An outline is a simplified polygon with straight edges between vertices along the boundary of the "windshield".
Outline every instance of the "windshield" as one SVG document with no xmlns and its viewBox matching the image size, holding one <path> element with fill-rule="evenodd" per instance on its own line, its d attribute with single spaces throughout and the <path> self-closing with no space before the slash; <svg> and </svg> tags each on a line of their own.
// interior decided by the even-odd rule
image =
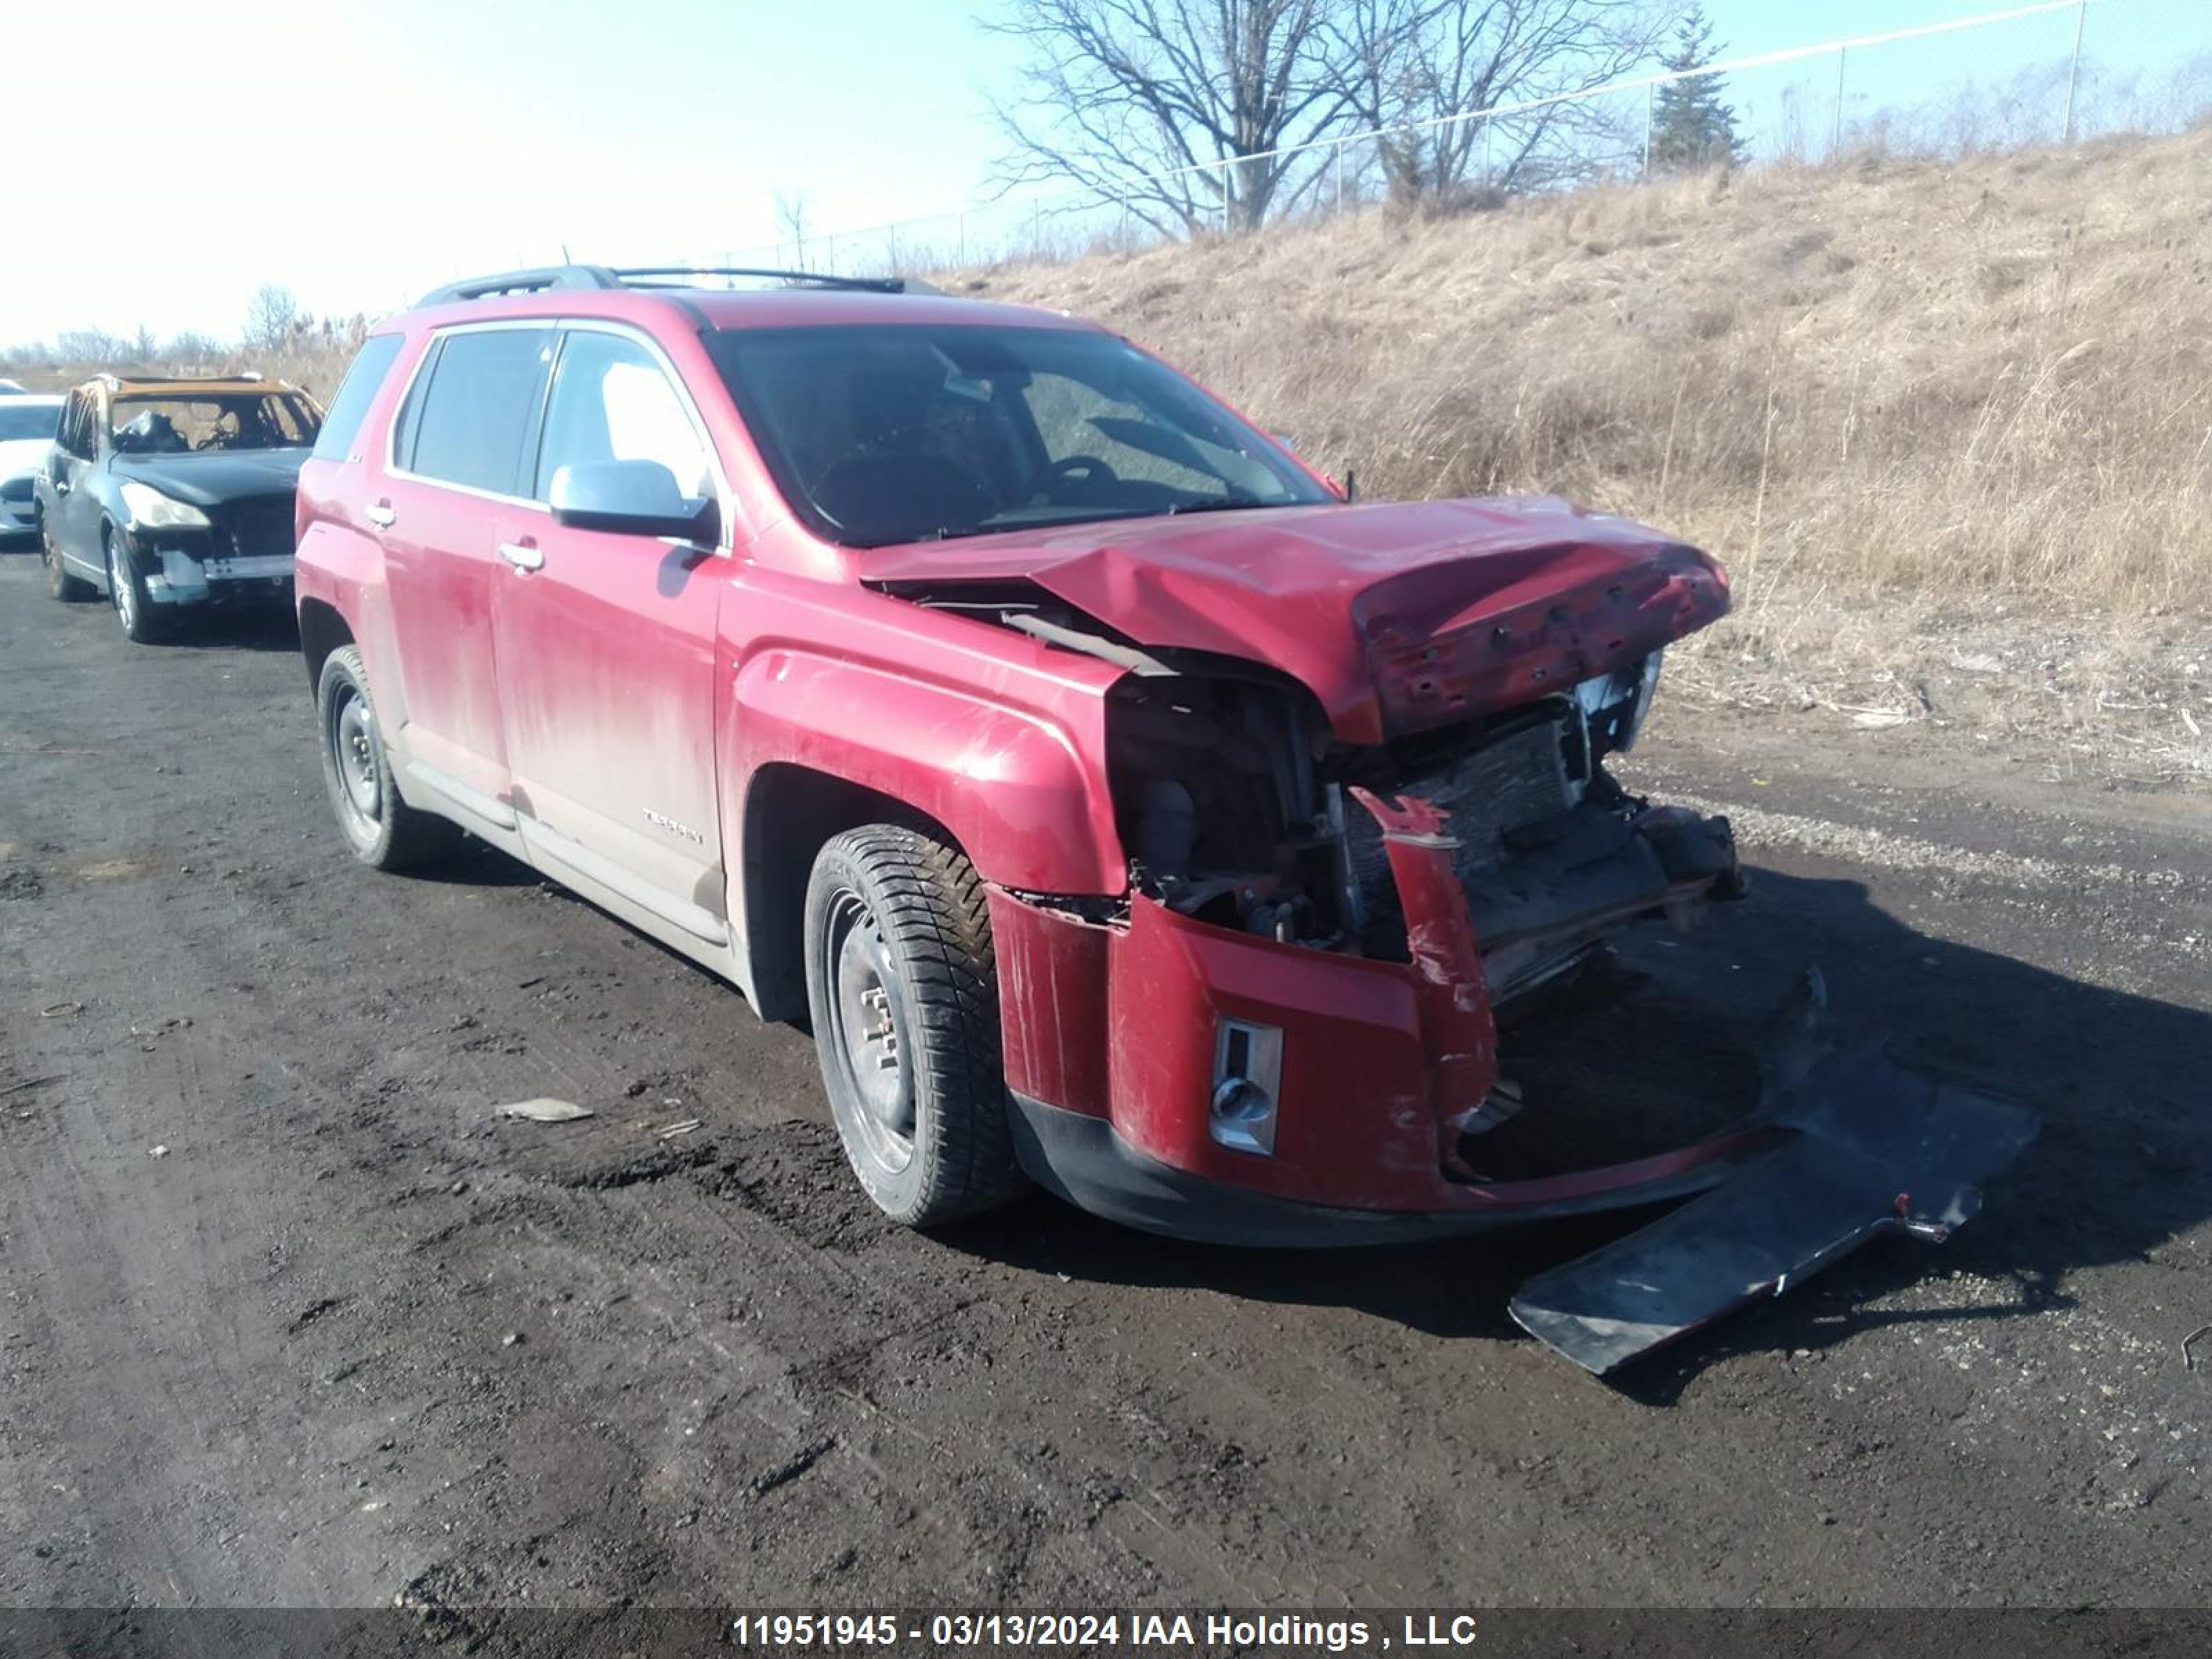
<svg viewBox="0 0 2212 1659">
<path fill-rule="evenodd" d="M 0 398 L 0 441 L 54 438 L 58 421 L 58 404 L 40 401 Z"/>
<path fill-rule="evenodd" d="M 1103 333 L 1050 328 L 890 325 L 719 330 L 706 340 L 787 501 L 820 535 L 854 548 L 1179 512 L 1322 503 L 1335 499 L 1251 428 L 1183 378 L 1121 340 Z"/>
<path fill-rule="evenodd" d="M 179 453 L 203 451 L 235 451 L 307 446 L 313 442 L 321 423 L 310 402 L 297 393 L 270 392 L 177 396 L 117 398 L 110 404 L 110 416 L 114 448 L 125 453 Z"/>
</svg>

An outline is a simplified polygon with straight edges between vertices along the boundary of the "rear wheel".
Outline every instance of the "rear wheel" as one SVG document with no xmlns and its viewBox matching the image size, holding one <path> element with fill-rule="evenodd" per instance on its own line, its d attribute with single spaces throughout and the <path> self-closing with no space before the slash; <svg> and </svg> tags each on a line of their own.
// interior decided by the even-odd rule
<svg viewBox="0 0 2212 1659">
<path fill-rule="evenodd" d="M 39 533 L 41 557 L 46 568 L 50 595 L 57 600 L 66 603 L 78 603 L 93 598 L 95 591 L 89 583 L 70 573 L 64 563 L 49 523 L 42 513 L 39 520 Z"/>
<path fill-rule="evenodd" d="M 1026 1188 L 1014 1159 L 1002 1062 L 995 965 L 983 884 L 958 850 L 905 827 L 872 824 L 835 837 L 818 854 L 808 888 L 805 935 L 809 1000 L 819 1061 L 846 1155 L 870 1197 L 892 1218 L 912 1226 L 934 1225 L 1000 1206 Z"/>
<path fill-rule="evenodd" d="M 175 619 L 169 608 L 153 602 L 122 536 L 111 526 L 102 526 L 102 542 L 109 583 L 109 595 L 119 624 L 125 636 L 135 643 L 152 643 L 168 637 L 175 629 Z"/>
<path fill-rule="evenodd" d="M 319 678 L 317 702 L 324 775 L 334 812 L 356 857 L 374 867 L 389 871 L 411 867 L 446 855 L 458 844 L 461 831 L 449 821 L 406 806 L 397 791 L 369 695 L 365 668 L 357 648 L 349 644 L 331 653 Z"/>
</svg>

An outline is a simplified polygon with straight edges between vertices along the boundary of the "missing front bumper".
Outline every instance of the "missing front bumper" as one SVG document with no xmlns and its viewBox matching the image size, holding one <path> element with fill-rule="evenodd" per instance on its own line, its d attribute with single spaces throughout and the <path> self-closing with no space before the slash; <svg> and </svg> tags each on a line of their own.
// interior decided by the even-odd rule
<svg viewBox="0 0 2212 1659">
<path fill-rule="evenodd" d="M 1979 1183 L 2008 1167 L 2037 1133 L 2030 1113 L 1961 1087 L 1903 1070 L 1874 1047 L 1822 1062 L 1791 1090 L 1791 1103 L 1774 1120 L 1793 1135 L 1762 1160 L 1636 1233 L 1532 1279 L 1511 1299 L 1512 1317 L 1538 1340 L 1590 1371 L 1601 1374 L 1693 1331 L 1761 1295 L 1777 1295 L 1884 1231 L 1899 1231 L 1938 1242 L 1980 1210 Z"/>
<path fill-rule="evenodd" d="M 273 594 L 283 589 L 295 577 L 295 556 L 289 553 L 201 558 L 179 547 L 160 546 L 140 552 L 148 597 L 158 604 L 190 605 L 249 594 Z"/>
</svg>

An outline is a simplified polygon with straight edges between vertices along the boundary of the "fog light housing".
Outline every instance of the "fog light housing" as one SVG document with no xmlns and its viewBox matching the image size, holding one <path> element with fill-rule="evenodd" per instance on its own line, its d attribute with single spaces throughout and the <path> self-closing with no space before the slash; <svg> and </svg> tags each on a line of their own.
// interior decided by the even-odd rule
<svg viewBox="0 0 2212 1659">
<path fill-rule="evenodd" d="M 1272 1156 L 1275 1145 L 1278 1097 L 1280 1085 L 1282 1035 L 1279 1028 L 1224 1018 L 1218 1021 L 1214 1066 L 1209 1102 L 1209 1131 L 1213 1141 L 1229 1149 L 1259 1156 Z"/>
</svg>

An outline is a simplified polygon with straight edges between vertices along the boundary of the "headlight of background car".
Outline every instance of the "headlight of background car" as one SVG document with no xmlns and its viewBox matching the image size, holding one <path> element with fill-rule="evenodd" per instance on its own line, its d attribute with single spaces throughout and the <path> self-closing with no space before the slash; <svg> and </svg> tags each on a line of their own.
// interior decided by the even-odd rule
<svg viewBox="0 0 2212 1659">
<path fill-rule="evenodd" d="M 1664 653 L 1662 647 L 1638 662 L 1583 682 L 1576 687 L 1575 695 L 1585 717 L 1595 753 L 1626 752 L 1632 748 L 1649 710 L 1659 676 Z"/>
<path fill-rule="evenodd" d="M 120 485 L 120 495 L 134 528 L 152 530 L 208 526 L 210 521 L 200 509 L 167 495 L 142 483 L 126 480 Z"/>
</svg>

